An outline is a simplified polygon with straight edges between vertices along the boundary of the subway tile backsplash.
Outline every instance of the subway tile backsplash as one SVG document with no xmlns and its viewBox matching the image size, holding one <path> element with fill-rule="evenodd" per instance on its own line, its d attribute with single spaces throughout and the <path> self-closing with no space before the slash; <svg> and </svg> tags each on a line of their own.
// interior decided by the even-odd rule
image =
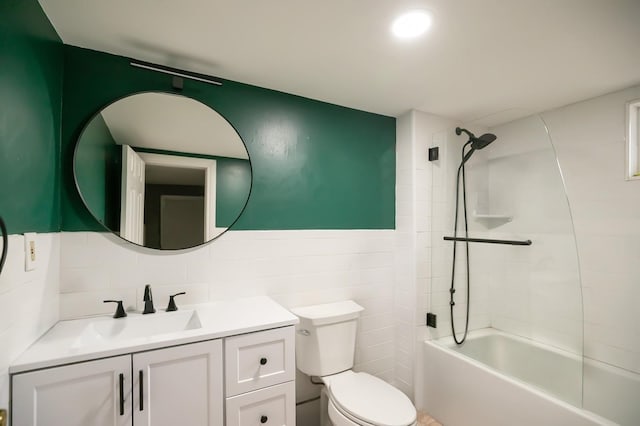
<svg viewBox="0 0 640 426">
<path fill-rule="evenodd" d="M 111 313 L 113 306 L 101 303 L 106 298 L 123 298 L 126 308 L 140 310 L 144 285 L 151 284 L 156 308 L 165 309 L 169 295 L 184 290 L 187 294 L 176 299 L 179 305 L 258 295 L 268 295 L 286 307 L 323 303 L 345 299 L 354 299 L 366 309 L 361 319 L 356 354 L 357 368 L 388 379 L 393 379 L 393 302 L 394 272 L 394 230 L 307 230 L 301 231 L 230 231 L 212 243 L 190 251 L 159 253 L 127 245 L 110 234 L 87 232 L 61 233 L 60 302 L 60 316 L 64 319 Z"/>
</svg>

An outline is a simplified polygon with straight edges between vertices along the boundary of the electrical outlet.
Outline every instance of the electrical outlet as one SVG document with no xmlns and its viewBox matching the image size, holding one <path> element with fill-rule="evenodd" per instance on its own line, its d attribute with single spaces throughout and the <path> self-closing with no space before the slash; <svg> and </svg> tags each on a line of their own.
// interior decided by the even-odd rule
<svg viewBox="0 0 640 426">
<path fill-rule="evenodd" d="M 25 249 L 25 271 L 34 271 L 37 267 L 37 260 L 38 260 L 36 239 L 37 233 L 24 233 Z"/>
</svg>

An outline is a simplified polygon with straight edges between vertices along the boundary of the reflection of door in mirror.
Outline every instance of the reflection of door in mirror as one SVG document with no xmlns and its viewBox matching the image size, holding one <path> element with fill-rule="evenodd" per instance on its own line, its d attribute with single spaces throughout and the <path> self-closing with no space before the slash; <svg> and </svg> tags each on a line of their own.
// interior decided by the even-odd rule
<svg viewBox="0 0 640 426">
<path fill-rule="evenodd" d="M 123 145 L 122 175 L 121 236 L 131 241 L 151 248 L 166 249 L 176 249 L 196 246 L 204 243 L 221 231 L 216 226 L 216 160 L 161 154 L 136 152 L 129 146 Z"/>
<path fill-rule="evenodd" d="M 144 231 L 144 209 L 145 187 L 145 162 L 132 148 L 127 145 L 123 145 L 122 156 L 121 222 L 120 225 L 120 233 L 121 237 L 140 245 L 144 245 L 143 229 Z"/>
</svg>

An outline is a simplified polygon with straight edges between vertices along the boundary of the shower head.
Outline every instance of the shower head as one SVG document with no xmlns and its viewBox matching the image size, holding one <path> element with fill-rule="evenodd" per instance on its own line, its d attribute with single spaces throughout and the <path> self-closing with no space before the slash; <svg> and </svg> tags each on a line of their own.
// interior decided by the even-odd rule
<svg viewBox="0 0 640 426">
<path fill-rule="evenodd" d="M 485 147 L 498 138 L 495 135 L 490 133 L 486 133 L 477 138 L 473 133 L 472 133 L 466 129 L 458 127 L 456 127 L 455 131 L 457 135 L 461 135 L 464 131 L 469 137 L 469 142 L 471 142 L 471 148 L 476 150 L 481 149 Z"/>
<path fill-rule="evenodd" d="M 457 135 L 461 135 L 464 131 L 469 137 L 469 141 L 467 143 L 471 143 L 471 149 L 464 155 L 463 159 L 462 164 L 469 160 L 475 150 L 483 149 L 484 148 L 497 139 L 496 135 L 490 133 L 486 133 L 477 138 L 473 133 L 463 128 L 456 127 L 455 131 Z"/>
<path fill-rule="evenodd" d="M 486 133 L 477 138 L 474 137 L 470 139 L 472 142 L 471 147 L 474 149 L 479 150 L 477 149 L 482 149 L 497 139 L 495 135 L 490 133 Z"/>
</svg>

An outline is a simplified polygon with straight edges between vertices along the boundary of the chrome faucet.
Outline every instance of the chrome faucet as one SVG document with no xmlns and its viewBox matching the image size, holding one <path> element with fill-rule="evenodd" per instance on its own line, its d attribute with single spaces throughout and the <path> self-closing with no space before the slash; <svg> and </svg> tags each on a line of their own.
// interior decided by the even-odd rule
<svg viewBox="0 0 640 426">
<path fill-rule="evenodd" d="M 153 304 L 153 300 L 152 295 L 151 288 L 150 284 L 145 286 L 143 301 L 144 301 L 144 307 L 143 314 L 146 314 L 155 313 L 156 311 Z"/>
</svg>

